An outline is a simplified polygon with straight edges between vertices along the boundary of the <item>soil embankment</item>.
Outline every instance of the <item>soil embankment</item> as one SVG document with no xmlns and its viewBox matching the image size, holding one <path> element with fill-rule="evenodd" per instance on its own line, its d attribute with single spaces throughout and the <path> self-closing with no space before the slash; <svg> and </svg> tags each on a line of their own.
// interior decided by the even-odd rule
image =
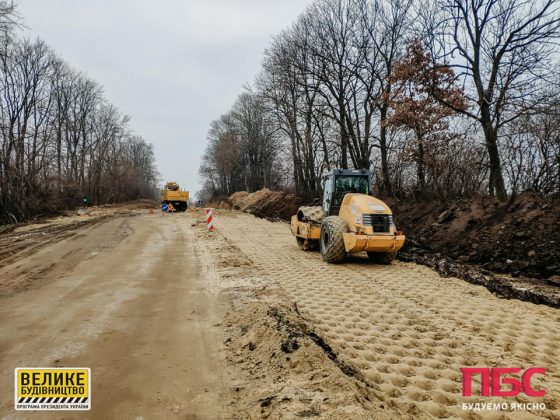
<svg viewBox="0 0 560 420">
<path fill-rule="evenodd" d="M 470 200 L 460 200 L 448 203 L 436 202 L 391 202 L 399 225 L 410 236 L 409 249 L 420 248 L 428 251 L 441 253 L 458 261 L 476 264 L 488 270 L 520 276 L 560 281 L 560 201 L 543 198 L 532 192 L 526 191 L 509 203 L 501 203 L 492 197 L 483 197 Z"/>
<path fill-rule="evenodd" d="M 292 193 L 281 191 L 272 191 L 268 189 L 263 189 L 253 193 L 249 193 L 245 191 L 236 192 L 229 197 L 213 203 L 215 207 L 232 210 L 238 210 L 253 214 L 260 217 L 272 219 L 276 219 L 289 220 L 290 216 L 296 213 L 299 206 L 303 204 L 302 200 Z"/>
</svg>

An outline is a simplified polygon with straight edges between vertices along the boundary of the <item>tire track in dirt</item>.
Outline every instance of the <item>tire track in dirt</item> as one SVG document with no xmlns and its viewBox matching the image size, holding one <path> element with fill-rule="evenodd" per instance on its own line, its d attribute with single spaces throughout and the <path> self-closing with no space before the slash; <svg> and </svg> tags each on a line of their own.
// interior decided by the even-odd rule
<svg viewBox="0 0 560 420">
<path fill-rule="evenodd" d="M 106 249 L 113 248 L 132 232 L 128 218 L 119 218 L 109 215 L 89 219 L 52 225 L 47 224 L 31 230 L 22 232 L 17 231 L 0 238 L 0 298 L 13 296 L 31 289 L 43 286 L 72 269 L 75 265 L 96 255 Z"/>
<path fill-rule="evenodd" d="M 73 223 L 54 225 L 45 225 L 29 231 L 21 232 L 16 231 L 0 236 L 0 268 L 4 267 L 13 263 L 20 259 L 33 254 L 39 250 L 49 245 L 63 240 L 74 235 L 76 231 L 85 227 L 90 227 L 94 225 L 108 220 L 111 216 L 103 216 L 92 219 L 80 220 Z"/>
<path fill-rule="evenodd" d="M 492 398 L 491 402 L 545 402 L 548 410 L 540 412 L 485 412 L 485 416 L 517 418 L 557 418 L 560 414 L 559 396 L 560 386 L 558 353 L 560 344 L 560 314 L 557 309 L 525 302 L 498 299 L 484 288 L 453 278 L 442 278 L 429 268 L 398 262 L 390 266 L 372 265 L 364 258 L 354 258 L 344 265 L 328 265 L 322 261 L 319 254 L 300 252 L 286 224 L 269 222 L 249 215 L 223 212 L 217 218 L 217 226 L 224 235 L 250 257 L 271 279 L 279 282 L 296 302 L 301 313 L 315 325 L 318 333 L 337 351 L 359 368 L 364 376 L 375 384 L 381 396 L 389 405 L 413 415 L 472 418 L 479 415 L 461 409 L 462 402 L 490 402 L 480 398 L 461 396 L 461 367 L 471 366 L 498 367 L 547 367 L 547 377 L 533 379 L 533 386 L 543 386 L 549 391 L 543 399 L 529 398 L 521 395 L 515 399 Z"/>
</svg>

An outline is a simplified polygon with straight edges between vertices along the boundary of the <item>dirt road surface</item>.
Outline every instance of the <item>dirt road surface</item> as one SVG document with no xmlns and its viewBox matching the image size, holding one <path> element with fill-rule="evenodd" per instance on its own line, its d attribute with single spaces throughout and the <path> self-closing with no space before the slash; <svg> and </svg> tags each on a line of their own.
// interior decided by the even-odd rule
<svg viewBox="0 0 560 420">
<path fill-rule="evenodd" d="M 263 220 L 241 213 L 222 211 L 215 214 L 217 232 L 207 233 L 203 225 L 190 226 L 199 214 L 149 215 L 146 211 L 128 214 L 109 214 L 87 223 L 67 223 L 68 229 L 38 226 L 0 236 L 0 313 L 0 418 L 201 418 L 291 418 L 314 417 L 333 419 L 422 418 L 560 418 L 560 312 L 556 309 L 515 300 L 498 299 L 484 288 L 453 278 L 442 278 L 429 268 L 395 261 L 390 267 L 371 264 L 361 255 L 342 265 L 325 264 L 318 253 L 299 251 L 286 223 Z M 16 413 L 13 409 L 13 368 L 26 366 L 76 366 L 92 368 L 92 411 L 88 413 Z M 516 397 L 483 399 L 461 397 L 461 367 L 546 367 L 548 375 L 533 377 L 533 387 L 547 389 L 545 398 Z M 462 409 L 463 402 L 545 403 L 546 410 L 471 411 Z"/>
<path fill-rule="evenodd" d="M 76 234 L 45 246 L 39 251 L 18 259 L 0 269 L 1 284 L 5 297 L 0 300 L 0 388 L 2 392 L 0 411 L 5 418 L 61 418 L 61 412 L 14 413 L 13 408 L 13 368 L 30 366 L 61 366 L 90 367 L 92 371 L 92 411 L 85 417 L 106 418 L 219 418 L 222 413 L 221 401 L 227 400 L 222 392 L 225 372 L 214 325 L 221 319 L 223 308 L 216 290 L 215 279 L 208 275 L 205 261 L 197 252 L 192 231 L 186 227 L 186 218 L 143 215 L 139 217 L 119 216 L 76 230 Z M 83 414 L 66 412 L 65 418 L 83 418 Z M 23 273 L 33 273 L 33 283 Z"/>
</svg>

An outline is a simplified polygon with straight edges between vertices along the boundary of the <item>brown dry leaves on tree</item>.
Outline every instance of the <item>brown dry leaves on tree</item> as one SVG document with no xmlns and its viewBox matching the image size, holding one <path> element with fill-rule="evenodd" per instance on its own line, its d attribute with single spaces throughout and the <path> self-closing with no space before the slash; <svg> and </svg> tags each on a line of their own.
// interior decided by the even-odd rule
<svg viewBox="0 0 560 420">
<path fill-rule="evenodd" d="M 434 155 L 429 150 L 438 142 L 448 139 L 448 119 L 457 113 L 450 107 L 442 104 L 440 97 L 457 109 L 465 109 L 465 102 L 462 90 L 454 85 L 455 75 L 452 69 L 447 66 L 434 64 L 424 49 L 420 41 L 416 40 L 408 46 L 404 55 L 396 64 L 391 79 L 393 89 L 389 99 L 391 110 L 386 122 L 388 126 L 410 130 L 415 134 L 414 144 L 409 144 L 407 154 L 417 163 L 418 181 L 422 188 L 425 184 L 425 168 Z"/>
</svg>

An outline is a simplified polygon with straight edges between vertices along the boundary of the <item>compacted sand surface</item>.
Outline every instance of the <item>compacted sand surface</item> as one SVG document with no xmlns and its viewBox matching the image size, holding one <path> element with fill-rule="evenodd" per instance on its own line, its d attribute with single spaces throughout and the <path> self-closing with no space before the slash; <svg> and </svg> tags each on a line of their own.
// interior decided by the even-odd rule
<svg viewBox="0 0 560 420">
<path fill-rule="evenodd" d="M 545 402 L 547 409 L 543 411 L 498 411 L 482 412 L 484 418 L 530 418 L 534 417 L 559 418 L 560 408 L 560 310 L 545 306 L 514 300 L 499 299 L 485 289 L 454 278 L 441 278 L 435 271 L 414 264 L 395 262 L 389 266 L 373 265 L 364 256 L 356 256 L 343 265 L 331 265 L 324 263 L 318 253 L 299 251 L 286 223 L 274 223 L 245 214 L 224 212 L 216 217 L 218 230 L 254 262 L 255 267 L 272 281 L 277 283 L 297 305 L 298 310 L 340 357 L 349 361 L 372 384 L 376 395 L 389 406 L 412 416 L 457 417 L 469 418 L 480 416 L 481 412 L 464 411 L 461 403 L 514 402 Z M 463 398 L 461 392 L 461 367 L 546 367 L 548 372 L 545 377 L 534 376 L 533 386 L 547 388 L 547 395 L 543 398 L 531 398 L 521 395 L 516 398 Z"/>
</svg>

